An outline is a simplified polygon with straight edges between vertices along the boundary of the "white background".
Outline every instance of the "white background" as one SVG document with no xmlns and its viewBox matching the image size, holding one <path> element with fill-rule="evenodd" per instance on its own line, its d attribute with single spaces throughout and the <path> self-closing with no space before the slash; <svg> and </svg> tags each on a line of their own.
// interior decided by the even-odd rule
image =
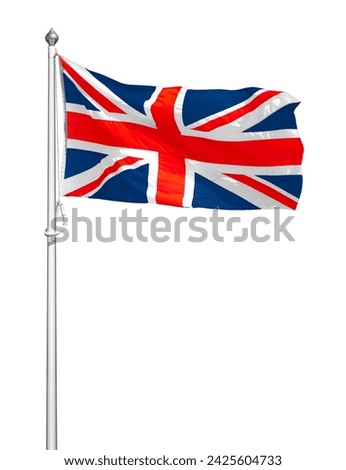
<svg viewBox="0 0 346 470">
<path fill-rule="evenodd" d="M 345 469 L 345 334 L 344 267 L 345 263 L 344 122 L 344 24 L 341 2 L 273 1 L 156 1 L 152 0 L 32 2 L 14 1 L 3 7 L 0 22 L 1 48 L 2 117 L 1 132 L 1 269 L 2 275 L 0 333 L 1 380 L 0 415 L 1 469 L 65 469 L 63 457 L 136 456 L 189 456 L 204 459 L 210 454 L 282 454 L 285 470 Z M 238 88 L 256 86 L 287 91 L 303 101 L 297 111 L 298 126 L 305 146 L 303 195 L 291 230 L 297 242 L 238 243 L 209 241 L 205 243 L 132 243 L 68 242 L 58 246 L 59 334 L 59 452 L 45 452 L 45 294 L 46 242 L 43 232 L 46 222 L 46 139 L 47 71 L 45 34 L 52 25 L 59 34 L 58 52 L 80 64 L 126 83 L 186 86 L 192 88 Z M 125 204 L 71 199 L 64 202 L 68 216 L 74 206 L 85 216 L 118 216 Z M 144 206 L 147 217 L 192 215 L 192 211 L 160 206 Z M 198 210 L 193 215 L 209 215 L 208 211 Z"/>
</svg>

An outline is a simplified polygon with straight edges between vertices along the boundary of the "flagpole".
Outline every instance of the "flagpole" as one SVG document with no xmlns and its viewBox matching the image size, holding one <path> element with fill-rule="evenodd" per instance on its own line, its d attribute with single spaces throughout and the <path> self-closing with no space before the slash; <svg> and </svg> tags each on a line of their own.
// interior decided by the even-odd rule
<svg viewBox="0 0 346 470">
<path fill-rule="evenodd" d="M 47 211 L 47 228 L 45 232 L 47 239 L 47 365 L 46 388 L 46 450 L 57 450 L 57 343 L 56 320 L 56 229 L 55 223 L 56 211 L 56 142 L 57 138 L 56 131 L 57 124 L 56 109 L 56 69 L 55 62 L 56 52 L 55 45 L 59 38 L 52 27 L 45 37 L 45 39 L 48 44 L 48 162 Z"/>
</svg>

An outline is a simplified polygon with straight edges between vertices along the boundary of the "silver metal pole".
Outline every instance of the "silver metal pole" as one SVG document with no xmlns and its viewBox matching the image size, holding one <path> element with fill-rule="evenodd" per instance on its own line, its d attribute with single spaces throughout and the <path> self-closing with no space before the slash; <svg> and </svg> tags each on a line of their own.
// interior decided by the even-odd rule
<svg viewBox="0 0 346 470">
<path fill-rule="evenodd" d="M 56 210 L 56 131 L 57 124 L 56 111 L 56 73 L 55 60 L 56 52 L 55 45 L 59 38 L 52 27 L 45 37 L 45 39 L 49 45 L 48 50 L 48 176 L 47 199 L 47 230 L 44 232 L 47 237 L 47 350 L 46 415 L 46 450 L 57 450 L 57 344 L 56 321 L 56 228 L 55 224 Z"/>
</svg>

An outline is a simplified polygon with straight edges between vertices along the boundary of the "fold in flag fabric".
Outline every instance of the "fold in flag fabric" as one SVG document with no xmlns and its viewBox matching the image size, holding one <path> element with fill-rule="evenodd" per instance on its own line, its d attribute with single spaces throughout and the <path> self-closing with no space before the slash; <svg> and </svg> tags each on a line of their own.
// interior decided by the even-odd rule
<svg viewBox="0 0 346 470">
<path fill-rule="evenodd" d="M 298 134 L 294 112 L 299 102 L 287 93 L 252 87 L 236 90 L 196 90 L 177 87 L 162 88 L 151 86 L 127 85 L 82 67 L 60 56 L 66 106 L 66 155 L 64 168 L 63 195 L 139 203 L 153 203 L 185 207 L 197 207 L 239 210 L 281 208 L 296 209 L 302 186 L 301 166 L 303 146 Z"/>
</svg>

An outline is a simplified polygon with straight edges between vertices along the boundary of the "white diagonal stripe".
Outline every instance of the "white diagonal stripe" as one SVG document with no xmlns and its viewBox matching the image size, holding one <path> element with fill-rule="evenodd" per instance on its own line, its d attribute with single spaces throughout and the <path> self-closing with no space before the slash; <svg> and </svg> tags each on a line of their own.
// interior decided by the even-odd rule
<svg viewBox="0 0 346 470">
<path fill-rule="evenodd" d="M 263 140 L 289 138 L 299 138 L 299 134 L 297 129 L 287 129 L 256 132 L 242 132 L 260 122 L 271 114 L 287 104 L 299 102 L 298 100 L 289 94 L 283 92 L 270 99 L 251 112 L 231 123 L 219 127 L 211 131 L 206 132 L 193 129 L 192 127 L 199 125 L 204 120 L 198 121 L 188 126 L 185 126 L 182 116 L 183 105 L 187 88 L 182 88 L 179 93 L 174 108 L 175 119 L 181 134 L 210 140 L 236 142 L 241 141 Z M 208 117 L 206 120 L 211 120 L 220 115 L 229 113 L 231 107 L 226 110 Z M 242 106 L 246 101 L 237 106 Z M 259 90 L 263 92 L 267 90 Z"/>
<path fill-rule="evenodd" d="M 142 122 L 153 127 L 155 124 L 151 116 L 146 116 L 130 106 L 97 79 L 86 69 L 64 57 L 62 58 L 86 81 L 101 94 L 118 107 L 124 111 L 127 115 L 132 117 L 132 121 L 128 118 L 131 122 Z M 77 87 L 80 92 L 96 107 L 103 110 L 104 116 L 108 116 L 115 121 L 116 113 L 110 113 L 100 106 L 101 105 L 90 97 L 75 81 L 68 73 L 65 69 L 64 72 Z M 119 114 L 118 117 L 121 122 L 123 114 Z M 145 122 L 143 122 L 144 118 Z"/>
</svg>

